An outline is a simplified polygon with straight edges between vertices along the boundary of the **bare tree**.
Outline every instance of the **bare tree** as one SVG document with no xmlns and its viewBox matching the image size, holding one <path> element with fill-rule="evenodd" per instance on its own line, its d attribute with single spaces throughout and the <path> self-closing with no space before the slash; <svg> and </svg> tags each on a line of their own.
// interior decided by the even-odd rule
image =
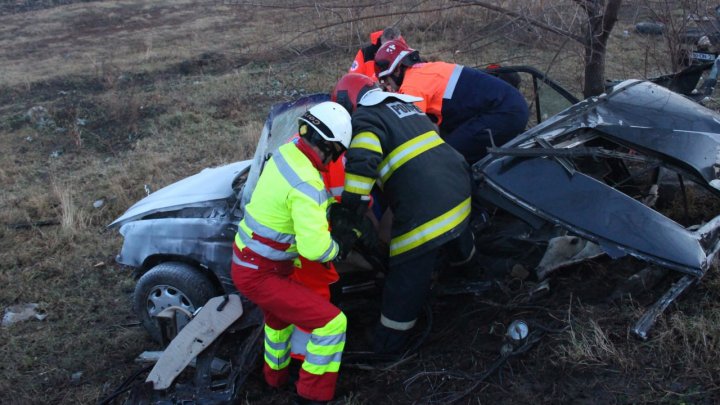
<svg viewBox="0 0 720 405">
<path fill-rule="evenodd" d="M 586 11 L 588 18 L 588 23 L 584 33 L 585 61 L 585 71 L 583 92 L 585 97 L 596 95 L 604 93 L 606 45 L 609 35 L 617 20 L 619 10 L 622 0 L 575 0 Z"/>
<path fill-rule="evenodd" d="M 305 14 L 297 20 L 313 20 L 315 14 L 326 17 L 322 24 L 308 24 L 308 28 L 299 32 L 295 30 L 288 33 L 287 43 L 291 43 L 312 33 L 317 34 L 323 32 L 324 38 L 329 38 L 327 30 L 349 24 L 352 30 L 353 24 L 363 21 L 376 21 L 383 18 L 402 18 L 411 15 L 432 15 L 452 9 L 460 9 L 468 7 L 480 7 L 511 18 L 517 23 L 533 26 L 540 30 L 569 39 L 581 45 L 583 49 L 584 67 L 583 95 L 587 97 L 604 93 L 606 47 L 609 36 L 616 22 L 622 0 L 448 0 L 441 2 L 434 2 L 427 0 L 414 0 L 406 2 L 380 2 L 369 8 L 369 3 L 349 5 L 344 2 L 325 2 L 289 4 L 283 2 L 276 5 L 262 4 L 253 5 L 260 7 L 270 7 L 282 9 L 291 9 Z M 362 10 L 371 10 L 368 15 Z"/>
<path fill-rule="evenodd" d="M 584 48 L 584 61 L 585 65 L 583 93 L 586 98 L 604 93 L 605 71 L 605 60 L 607 40 L 616 22 L 622 0 L 572 0 L 575 4 L 584 10 L 587 20 L 577 28 L 578 32 L 565 28 L 552 25 L 524 13 L 484 1 L 476 0 L 456 0 L 456 1 L 481 7 L 515 18 L 521 19 L 534 26 L 552 33 L 569 38 L 581 44 Z"/>
</svg>

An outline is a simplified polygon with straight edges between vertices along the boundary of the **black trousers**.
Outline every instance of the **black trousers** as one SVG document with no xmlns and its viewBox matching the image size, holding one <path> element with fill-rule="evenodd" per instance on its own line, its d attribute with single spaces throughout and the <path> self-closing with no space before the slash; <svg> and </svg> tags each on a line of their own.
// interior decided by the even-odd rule
<svg viewBox="0 0 720 405">
<path fill-rule="evenodd" d="M 401 351 L 407 338 L 407 333 L 413 326 L 429 294 L 433 272 L 436 267 L 442 249 L 446 250 L 451 261 L 464 261 L 468 255 L 472 254 L 473 240 L 471 229 L 467 226 L 460 236 L 441 246 L 430 249 L 400 263 L 392 265 L 386 278 L 383 293 L 380 324 L 376 330 L 374 346 L 375 351 L 379 353 L 395 353 Z"/>
</svg>

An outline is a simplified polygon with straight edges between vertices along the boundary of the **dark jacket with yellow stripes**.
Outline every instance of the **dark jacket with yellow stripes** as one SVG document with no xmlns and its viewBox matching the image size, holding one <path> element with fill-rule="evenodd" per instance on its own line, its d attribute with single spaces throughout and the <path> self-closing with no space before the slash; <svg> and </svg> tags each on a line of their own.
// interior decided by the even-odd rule
<svg viewBox="0 0 720 405">
<path fill-rule="evenodd" d="M 381 187 L 394 215 L 391 236 L 390 254 L 391 262 L 400 262 L 430 249 L 438 247 L 457 237 L 467 227 L 470 210 L 471 181 L 469 168 L 463 157 L 440 138 L 436 131 L 436 126 L 414 104 L 404 102 L 394 98 L 388 98 L 378 104 L 370 106 L 359 105 L 352 117 L 353 138 L 346 155 L 346 170 L 345 193 L 364 195 L 369 194 L 376 180 Z"/>
</svg>

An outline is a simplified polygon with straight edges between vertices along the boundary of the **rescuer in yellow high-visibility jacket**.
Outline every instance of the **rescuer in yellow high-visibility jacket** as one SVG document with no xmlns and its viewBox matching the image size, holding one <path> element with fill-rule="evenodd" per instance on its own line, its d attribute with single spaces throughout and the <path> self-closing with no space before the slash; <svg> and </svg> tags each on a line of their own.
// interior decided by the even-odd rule
<svg viewBox="0 0 720 405">
<path fill-rule="evenodd" d="M 231 275 L 238 290 L 262 309 L 265 316 L 264 365 L 264 376 L 269 385 L 279 387 L 288 380 L 288 365 L 290 361 L 291 339 L 295 325 L 311 333 L 304 351 L 305 356 L 296 386 L 298 395 L 296 403 L 323 403 L 333 398 L 345 339 L 346 323 L 345 315 L 324 297 L 288 277 L 293 272 L 294 262 L 300 255 L 309 260 L 326 263 L 334 259 L 352 244 L 352 238 L 334 240 L 329 231 L 326 211 L 332 200 L 325 188 L 320 172 L 326 170 L 329 162 L 337 159 L 349 145 L 351 131 L 350 116 L 339 104 L 325 101 L 313 107 L 298 119 L 300 137 L 294 142 L 282 145 L 266 163 L 239 225 L 235 241 Z"/>
</svg>

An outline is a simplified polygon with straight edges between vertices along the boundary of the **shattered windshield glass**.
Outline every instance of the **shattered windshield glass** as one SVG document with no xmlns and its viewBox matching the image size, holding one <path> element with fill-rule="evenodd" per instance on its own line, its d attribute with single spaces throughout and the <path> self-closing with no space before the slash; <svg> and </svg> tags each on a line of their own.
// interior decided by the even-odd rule
<svg viewBox="0 0 720 405">
<path fill-rule="evenodd" d="M 246 184 L 244 188 L 241 202 L 243 208 L 248 203 L 264 165 L 271 155 L 278 147 L 287 142 L 297 133 L 297 119 L 306 111 L 313 106 L 325 101 L 329 101 L 329 94 L 313 94 L 301 98 L 292 102 L 280 103 L 273 106 L 264 126 L 256 151 L 253 158 L 250 172 Z"/>
</svg>

